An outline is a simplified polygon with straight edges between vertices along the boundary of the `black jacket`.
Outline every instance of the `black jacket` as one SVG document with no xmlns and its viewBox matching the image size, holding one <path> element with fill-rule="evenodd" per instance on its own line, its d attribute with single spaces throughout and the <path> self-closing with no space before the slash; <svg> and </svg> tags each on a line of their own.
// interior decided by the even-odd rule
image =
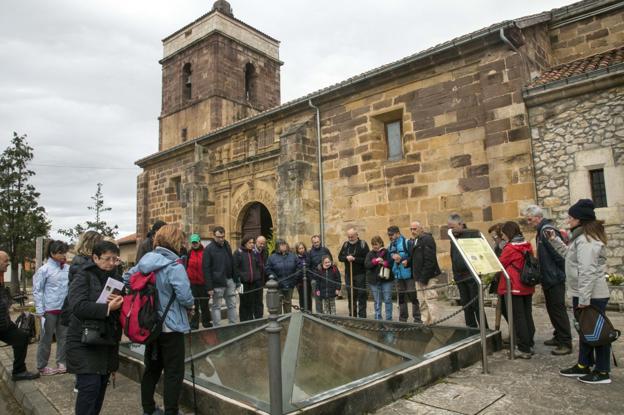
<svg viewBox="0 0 624 415">
<path fill-rule="evenodd" d="M 313 247 L 309 250 L 307 255 L 308 257 L 308 263 L 307 265 L 309 269 L 316 271 L 318 267 L 322 261 L 322 257 L 327 255 L 331 258 L 333 263 L 333 258 L 328 248 L 321 246 L 317 249 Z"/>
<path fill-rule="evenodd" d="M 387 249 L 382 248 L 377 252 L 373 250 L 369 251 L 365 259 L 366 275 L 366 279 L 369 284 L 374 284 L 374 285 L 386 282 L 393 281 L 394 277 L 392 273 L 392 269 L 393 261 Z M 387 279 L 380 278 L 379 275 L 382 264 L 373 264 L 372 261 L 377 258 L 382 258 L 386 263 L 387 266 L 385 267 L 389 269 L 389 278 Z"/>
<path fill-rule="evenodd" d="M 537 255 L 540 266 L 540 271 L 542 278 L 541 284 L 545 289 L 561 283 L 565 283 L 566 278 L 565 271 L 565 258 L 558 254 L 548 240 L 548 238 L 544 233 L 546 228 L 551 229 L 561 238 L 560 231 L 554 227 L 553 222 L 547 219 L 542 219 L 537 228 L 536 241 L 537 251 Z"/>
<path fill-rule="evenodd" d="M 119 321 L 119 310 L 111 312 L 107 317 L 108 304 L 95 303 L 99 296 L 109 276 L 115 278 L 116 272 L 112 271 L 109 275 L 100 270 L 92 261 L 83 266 L 75 276 L 69 287 L 68 299 L 71 312 L 70 322 L 66 337 L 67 363 L 67 368 L 70 373 L 77 374 L 97 374 L 104 375 L 116 371 L 119 365 L 118 350 L 118 344 L 121 337 L 121 327 Z M 106 331 L 108 338 L 115 340 L 116 344 L 112 346 L 87 345 L 81 342 L 83 320 L 92 320 L 99 321 L 102 329 Z"/>
<path fill-rule="evenodd" d="M 223 246 L 216 242 L 211 242 L 204 250 L 202 261 L 202 267 L 205 279 L 206 289 L 209 291 L 216 287 L 227 287 L 227 279 L 233 279 L 237 286 L 241 283 L 235 276 L 233 264 L 233 257 L 230 245 L 228 241 L 224 241 Z"/>
<path fill-rule="evenodd" d="M 4 331 L 8 330 L 12 323 L 11 322 L 9 310 L 10 305 L 9 298 L 8 299 L 9 294 L 8 290 L 2 285 L 0 285 L 0 331 Z"/>
<path fill-rule="evenodd" d="M 461 255 L 460 251 L 456 247 L 451 240 L 451 248 L 450 252 L 451 256 L 452 266 L 453 275 L 455 280 L 460 280 L 471 276 L 470 270 L 468 266 Z M 479 232 L 475 230 L 470 230 L 465 228 L 458 236 L 455 236 L 456 239 L 465 238 L 479 238 Z"/>
<path fill-rule="evenodd" d="M 366 271 L 364 264 L 367 255 L 370 250 L 366 242 L 366 241 L 358 239 L 356 243 L 352 244 L 348 241 L 344 242 L 339 254 L 339 261 L 345 263 L 345 281 L 350 281 L 351 276 L 350 271 L 351 266 L 346 257 L 350 255 L 356 257 L 352 264 L 353 274 L 354 278 L 359 275 L 365 275 Z"/>
<path fill-rule="evenodd" d="M 413 240 L 411 244 L 412 248 L 410 254 L 410 258 L 407 265 L 411 266 L 412 275 L 415 280 L 425 285 L 428 284 L 429 280 L 438 276 L 441 272 L 438 264 L 436 252 L 436 244 L 431 234 L 423 232 L 417 240 L 415 246 Z"/>
<path fill-rule="evenodd" d="M 259 267 L 257 255 L 255 254 L 253 250 L 248 250 L 240 246 L 233 254 L 234 268 L 235 279 L 240 281 L 241 283 L 250 284 L 256 281 L 261 281 L 263 278 Z"/>
<path fill-rule="evenodd" d="M 266 267 L 267 276 L 274 275 L 278 280 L 280 289 L 289 289 L 295 287 L 301 278 L 301 274 L 295 275 L 298 269 L 297 265 L 298 263 L 297 256 L 289 251 L 285 254 L 282 254 L 275 252 L 269 256 Z"/>
<path fill-rule="evenodd" d="M 329 269 L 325 269 L 321 266 L 319 266 L 315 269 L 316 274 L 313 274 L 313 278 L 316 282 L 316 289 L 319 293 L 320 299 L 335 298 L 336 296 L 336 290 L 340 290 L 341 286 L 341 276 L 338 268 L 333 264 Z"/>
<path fill-rule="evenodd" d="M 71 283 L 77 274 L 84 266 L 90 262 L 90 257 L 82 255 L 77 255 L 73 257 L 72 262 L 69 269 L 68 276 L 68 288 L 71 284 Z M 71 319 L 71 312 L 69 306 L 68 294 L 64 301 L 61 312 L 60 316 L 60 320 L 61 324 L 65 326 L 69 326 Z"/>
</svg>

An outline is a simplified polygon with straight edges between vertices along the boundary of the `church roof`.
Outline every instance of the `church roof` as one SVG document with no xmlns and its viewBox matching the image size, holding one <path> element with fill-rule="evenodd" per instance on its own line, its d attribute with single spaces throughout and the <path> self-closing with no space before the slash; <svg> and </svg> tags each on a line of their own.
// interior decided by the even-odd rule
<svg viewBox="0 0 624 415">
<path fill-rule="evenodd" d="M 536 79 L 531 82 L 527 87 L 533 88 L 560 81 L 574 79 L 579 76 L 588 75 L 592 72 L 602 70 L 607 71 L 616 65 L 624 64 L 624 46 L 607 51 L 557 66 L 543 73 Z"/>
</svg>

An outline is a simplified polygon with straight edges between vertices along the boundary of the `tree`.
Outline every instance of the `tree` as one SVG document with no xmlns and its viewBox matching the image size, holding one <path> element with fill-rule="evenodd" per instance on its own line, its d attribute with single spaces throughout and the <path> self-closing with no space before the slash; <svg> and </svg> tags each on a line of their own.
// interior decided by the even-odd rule
<svg viewBox="0 0 624 415">
<path fill-rule="evenodd" d="M 35 175 L 34 171 L 28 169 L 27 165 L 34 157 L 33 148 L 29 146 L 26 140 L 26 135 L 21 136 L 14 132 L 12 142 L 4 151 L 0 157 L 0 248 L 8 253 L 11 258 L 11 275 L 18 276 L 18 265 L 25 262 L 26 258 L 34 256 L 36 238 L 40 236 L 47 236 L 50 229 L 50 224 L 44 208 L 38 204 L 39 194 L 33 185 L 29 183 L 29 178 Z M 15 276 L 11 281 L 11 288 L 13 292 L 19 291 L 19 282 Z"/>
<path fill-rule="evenodd" d="M 90 197 L 94 202 L 94 206 L 88 206 L 87 208 L 95 213 L 95 221 L 86 220 L 85 224 L 76 224 L 73 228 L 65 229 L 59 229 L 59 233 L 70 238 L 72 243 L 78 239 L 81 234 L 88 230 L 94 230 L 105 236 L 114 238 L 118 232 L 118 225 L 109 226 L 106 221 L 101 219 L 101 214 L 112 210 L 112 208 L 104 206 L 104 201 L 102 189 L 103 183 L 97 183 L 97 190 L 94 196 Z"/>
</svg>

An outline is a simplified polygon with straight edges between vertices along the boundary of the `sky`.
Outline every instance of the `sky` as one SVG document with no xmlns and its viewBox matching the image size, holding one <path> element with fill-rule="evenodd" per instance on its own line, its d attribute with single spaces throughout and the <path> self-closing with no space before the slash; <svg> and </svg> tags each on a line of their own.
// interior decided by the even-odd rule
<svg viewBox="0 0 624 415">
<path fill-rule="evenodd" d="M 94 218 L 88 209 L 98 184 L 102 182 L 105 204 L 113 209 L 102 216 L 108 223 L 119 225 L 121 237 L 136 231 L 136 178 L 140 171 L 133 162 L 157 151 L 159 114 L 161 109 L 161 69 L 158 61 L 162 56 L 162 39 L 211 10 L 214 1 L 116 0 L 1 0 L 0 5 L 0 152 L 8 146 L 14 132 L 27 135 L 35 155 L 30 167 L 37 173 L 31 180 L 41 194 L 39 202 L 45 207 L 52 224 L 52 237 L 58 237 L 57 231 Z M 494 23 L 540 12 L 573 3 L 560 0 L 530 0 L 511 2 L 496 0 L 450 1 L 382 0 L 230 0 L 234 16 L 280 41 L 282 103 L 286 102 L 369 70 Z"/>
</svg>

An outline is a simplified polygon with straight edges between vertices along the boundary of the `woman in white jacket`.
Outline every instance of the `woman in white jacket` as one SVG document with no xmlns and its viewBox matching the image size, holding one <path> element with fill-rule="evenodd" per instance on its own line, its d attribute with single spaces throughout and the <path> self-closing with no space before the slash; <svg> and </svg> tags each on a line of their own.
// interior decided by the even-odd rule
<svg viewBox="0 0 624 415">
<path fill-rule="evenodd" d="M 593 202 L 589 199 L 582 199 L 570 207 L 568 221 L 571 231 L 570 241 L 567 247 L 551 230 L 549 234 L 549 240 L 551 244 L 565 259 L 565 265 L 568 294 L 572 296 L 573 308 L 583 308 L 592 305 L 604 312 L 609 299 L 609 292 L 605 278 L 606 266 L 606 247 L 607 239 L 602 221 L 596 220 Z M 561 375 L 569 377 L 576 377 L 580 382 L 595 384 L 612 382 L 609 376 L 611 345 L 592 347 L 580 340 L 579 347 L 578 363 L 571 368 L 560 370 Z"/>
</svg>

